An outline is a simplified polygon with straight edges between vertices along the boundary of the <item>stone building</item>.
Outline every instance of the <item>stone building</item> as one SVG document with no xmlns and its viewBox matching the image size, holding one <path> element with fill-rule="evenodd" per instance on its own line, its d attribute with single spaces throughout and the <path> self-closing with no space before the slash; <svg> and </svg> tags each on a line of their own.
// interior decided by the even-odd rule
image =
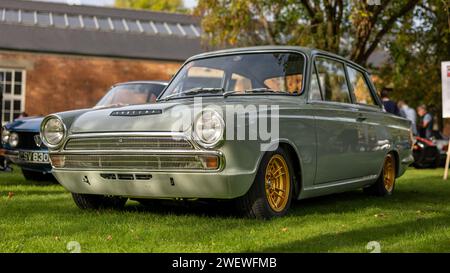
<svg viewBox="0 0 450 273">
<path fill-rule="evenodd" d="M 187 57 L 201 52 L 199 19 L 188 15 L 108 8 L 13 0 L 1 0 L 0 5 L 0 90 L 3 94 L 2 123 L 11 121 L 22 112 L 32 115 L 44 115 L 55 112 L 88 107 L 92 107 L 105 93 L 111 85 L 119 82 L 139 80 L 169 80 Z"/>
</svg>

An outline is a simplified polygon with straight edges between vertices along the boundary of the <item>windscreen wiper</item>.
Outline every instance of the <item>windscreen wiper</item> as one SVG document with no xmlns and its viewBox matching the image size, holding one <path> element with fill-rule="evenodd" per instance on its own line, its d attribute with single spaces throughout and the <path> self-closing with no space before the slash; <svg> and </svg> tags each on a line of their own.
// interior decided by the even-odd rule
<svg viewBox="0 0 450 273">
<path fill-rule="evenodd" d="M 224 93 L 224 89 L 222 88 L 208 88 L 196 87 L 198 88 L 193 88 L 182 92 L 173 94 L 168 96 L 161 99 L 161 101 L 166 101 L 171 98 L 183 95 L 194 95 L 202 93 L 220 93 L 218 92 Z"/>
<path fill-rule="evenodd" d="M 247 94 L 267 93 L 277 93 L 290 94 L 290 92 L 281 90 L 275 90 L 268 88 L 253 88 L 255 89 L 250 89 L 242 91 L 230 91 L 223 93 L 223 96 L 226 97 L 230 95 L 242 93 Z"/>
</svg>

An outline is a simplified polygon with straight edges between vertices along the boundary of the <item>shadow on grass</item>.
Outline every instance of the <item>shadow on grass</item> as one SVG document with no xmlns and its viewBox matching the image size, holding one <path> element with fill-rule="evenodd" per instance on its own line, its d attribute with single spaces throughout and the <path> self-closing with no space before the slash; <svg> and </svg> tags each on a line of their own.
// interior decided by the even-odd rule
<svg viewBox="0 0 450 273">
<path fill-rule="evenodd" d="M 185 215 L 207 217 L 215 217 L 232 218 L 239 217 L 232 202 L 226 201 L 183 201 L 161 200 L 153 200 L 147 204 L 135 204 L 126 206 L 124 210 L 131 212 L 149 212 L 163 216 L 166 215 Z"/>
<path fill-rule="evenodd" d="M 432 232 L 440 228 L 448 229 L 450 221 L 450 216 L 439 216 L 431 218 L 419 218 L 415 220 L 392 224 L 375 226 L 343 232 L 330 232 L 304 239 L 281 244 L 260 250 L 263 252 L 327 252 L 348 247 L 349 248 L 359 245 L 361 246 L 361 251 L 365 251 L 366 244 L 371 241 L 377 241 L 382 244 L 384 240 L 394 239 L 397 237 L 404 237 L 410 233 L 412 238 L 416 233 L 424 234 Z M 442 241 L 440 245 L 436 247 L 450 251 L 450 245 L 446 242 Z"/>
</svg>

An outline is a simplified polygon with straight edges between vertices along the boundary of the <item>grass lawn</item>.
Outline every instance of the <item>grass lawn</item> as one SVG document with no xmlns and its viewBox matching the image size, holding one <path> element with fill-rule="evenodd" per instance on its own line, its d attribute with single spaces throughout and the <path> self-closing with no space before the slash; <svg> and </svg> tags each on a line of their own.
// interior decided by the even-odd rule
<svg viewBox="0 0 450 273">
<path fill-rule="evenodd" d="M 395 195 L 388 198 L 369 197 L 358 191 L 294 202 L 291 212 L 287 217 L 270 221 L 264 221 L 235 218 L 223 207 L 219 213 L 212 206 L 195 206 L 167 205 L 154 208 L 145 208 L 134 202 L 128 202 L 125 211 L 81 211 L 74 204 L 69 193 L 57 184 L 26 182 L 18 171 L 11 173 L 0 173 L 0 252 L 69 252 L 66 245 L 73 240 L 79 242 L 82 252 L 370 252 L 366 248 L 369 241 L 380 242 L 382 252 L 450 252 L 450 181 L 442 181 L 443 170 L 417 170 L 411 169 L 398 181 Z"/>
</svg>

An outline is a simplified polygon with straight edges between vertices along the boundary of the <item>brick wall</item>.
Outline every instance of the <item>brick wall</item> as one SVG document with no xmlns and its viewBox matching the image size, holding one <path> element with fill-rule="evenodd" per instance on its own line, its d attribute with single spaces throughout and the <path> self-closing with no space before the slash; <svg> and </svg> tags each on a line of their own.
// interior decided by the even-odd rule
<svg viewBox="0 0 450 273">
<path fill-rule="evenodd" d="M 51 113 L 94 106 L 97 102 L 113 84 L 126 81 L 145 80 L 169 80 L 177 71 L 181 63 L 152 60 L 135 60 L 80 56 L 34 53 L 0 51 L 0 68 L 26 69 L 25 110 L 29 115 L 46 115 Z"/>
</svg>

